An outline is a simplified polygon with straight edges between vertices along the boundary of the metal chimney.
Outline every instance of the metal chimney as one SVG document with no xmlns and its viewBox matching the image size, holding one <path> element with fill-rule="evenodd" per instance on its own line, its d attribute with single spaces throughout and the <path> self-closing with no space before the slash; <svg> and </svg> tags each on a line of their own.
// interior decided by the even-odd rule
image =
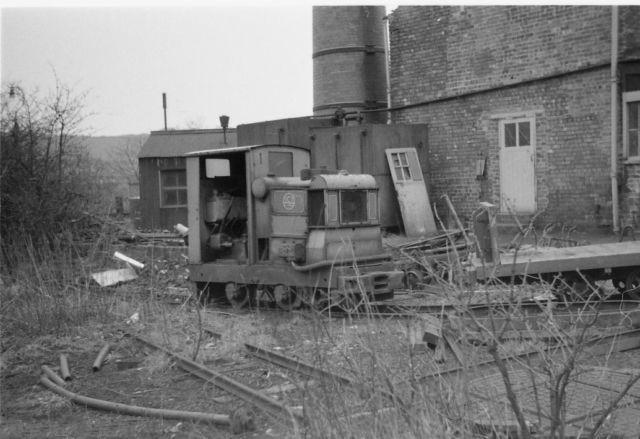
<svg viewBox="0 0 640 439">
<path fill-rule="evenodd" d="M 313 114 L 317 116 L 333 115 L 340 109 L 348 113 L 387 107 L 385 39 L 385 6 L 313 6 L 313 51 L 314 103 Z M 363 115 L 366 122 L 386 122 L 386 114 L 383 112 Z"/>
</svg>

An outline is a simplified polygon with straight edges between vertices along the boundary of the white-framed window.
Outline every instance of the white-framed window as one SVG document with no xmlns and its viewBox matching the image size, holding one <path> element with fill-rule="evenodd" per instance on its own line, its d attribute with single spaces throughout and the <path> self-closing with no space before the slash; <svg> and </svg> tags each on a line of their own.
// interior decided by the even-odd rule
<svg viewBox="0 0 640 439">
<path fill-rule="evenodd" d="M 504 119 L 500 121 L 500 148 L 535 147 L 535 117 L 524 117 L 522 118 L 518 118 Z"/>
<path fill-rule="evenodd" d="M 624 156 L 631 161 L 640 161 L 640 137 L 639 133 L 640 125 L 640 91 L 623 92 L 623 146 Z"/>
<path fill-rule="evenodd" d="M 408 153 L 403 151 L 401 152 L 395 152 L 391 153 L 391 158 L 393 169 L 397 181 L 410 181 L 408 180 L 422 181 L 422 176 L 417 161 L 417 157 L 415 154 L 406 154 Z"/>
<path fill-rule="evenodd" d="M 160 170 L 160 203 L 161 207 L 187 207 L 187 195 L 186 170 L 182 169 L 174 169 L 170 170 Z"/>
</svg>

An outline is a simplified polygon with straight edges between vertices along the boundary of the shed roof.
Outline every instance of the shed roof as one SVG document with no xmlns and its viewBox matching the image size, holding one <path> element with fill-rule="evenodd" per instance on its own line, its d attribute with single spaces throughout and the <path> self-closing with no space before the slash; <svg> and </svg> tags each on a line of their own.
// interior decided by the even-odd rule
<svg viewBox="0 0 640 439">
<path fill-rule="evenodd" d="M 187 156 L 217 155 L 232 153 L 242 152 L 258 148 L 277 147 L 294 148 L 309 151 L 305 148 L 293 145 L 277 144 L 257 144 L 255 145 L 250 145 L 227 147 L 194 151 L 184 154 Z"/>
<path fill-rule="evenodd" d="M 173 130 L 165 131 L 152 131 L 149 137 L 142 147 L 138 157 L 143 158 L 168 157 L 175 157 L 182 156 L 190 152 L 208 149 L 235 147 L 237 143 L 236 129 L 227 129 L 226 140 L 226 145 L 224 142 L 224 134 L 222 129 Z"/>
</svg>

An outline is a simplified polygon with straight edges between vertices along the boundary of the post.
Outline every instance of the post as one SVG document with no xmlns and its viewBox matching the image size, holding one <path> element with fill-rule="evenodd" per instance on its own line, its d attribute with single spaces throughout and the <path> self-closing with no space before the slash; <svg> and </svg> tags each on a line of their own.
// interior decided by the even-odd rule
<svg viewBox="0 0 640 439">
<path fill-rule="evenodd" d="M 162 93 L 163 106 L 164 120 L 164 130 L 167 131 L 167 114 L 166 107 L 167 109 L 166 98 L 166 93 Z"/>
<path fill-rule="evenodd" d="M 618 150 L 617 134 L 618 120 L 618 71 L 617 67 L 618 61 L 618 6 L 613 5 L 611 12 L 612 19 L 611 26 L 611 127 L 611 150 L 610 154 L 611 166 L 612 215 L 613 230 L 616 234 L 620 231 L 619 219 L 619 208 L 617 170 Z"/>
</svg>

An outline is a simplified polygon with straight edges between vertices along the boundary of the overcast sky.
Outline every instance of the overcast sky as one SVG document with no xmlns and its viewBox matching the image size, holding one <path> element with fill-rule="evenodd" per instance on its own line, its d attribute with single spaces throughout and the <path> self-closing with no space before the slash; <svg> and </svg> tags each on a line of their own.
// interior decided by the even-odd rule
<svg viewBox="0 0 640 439">
<path fill-rule="evenodd" d="M 162 93 L 166 91 L 168 99 L 168 126 L 175 128 L 199 127 L 214 128 L 219 126 L 218 116 L 225 113 L 231 117 L 231 125 L 288 117 L 310 115 L 312 111 L 312 24 L 311 3 L 271 5 L 267 3 L 235 6 L 229 2 L 213 6 L 133 7 L 43 8 L 3 8 L 1 12 L 1 64 L 2 84 L 18 80 L 27 90 L 37 86 L 42 90 L 49 90 L 54 82 L 54 70 L 60 80 L 78 91 L 88 91 L 87 112 L 92 114 L 86 127 L 91 135 L 105 135 L 143 133 L 163 128 Z"/>
</svg>

